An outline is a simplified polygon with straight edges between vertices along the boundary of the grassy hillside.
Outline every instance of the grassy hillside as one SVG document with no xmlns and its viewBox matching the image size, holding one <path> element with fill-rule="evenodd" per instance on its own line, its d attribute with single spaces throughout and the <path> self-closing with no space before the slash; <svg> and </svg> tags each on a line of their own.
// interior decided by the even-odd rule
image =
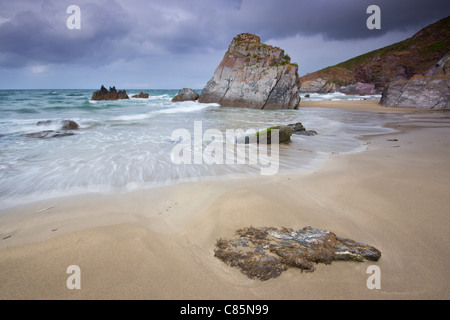
<svg viewBox="0 0 450 320">
<path fill-rule="evenodd" d="M 370 83 L 374 83 L 377 88 L 382 88 L 387 83 L 393 80 L 404 79 L 408 79 L 417 74 L 422 74 L 427 71 L 450 50 L 450 15 L 428 26 L 421 30 L 412 37 L 405 40 L 380 49 L 375 50 L 340 63 L 306 75 L 300 78 L 301 81 L 313 80 L 319 78 L 325 79 L 329 82 L 339 85 L 346 85 L 358 82 Z"/>
</svg>

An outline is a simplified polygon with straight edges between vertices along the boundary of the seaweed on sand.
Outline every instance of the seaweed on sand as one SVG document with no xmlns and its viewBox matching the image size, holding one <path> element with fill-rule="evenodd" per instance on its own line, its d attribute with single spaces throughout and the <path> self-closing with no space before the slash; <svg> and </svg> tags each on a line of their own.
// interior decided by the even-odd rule
<svg viewBox="0 0 450 320">
<path fill-rule="evenodd" d="M 262 228 L 248 227 L 236 231 L 236 237 L 232 239 L 219 239 L 216 243 L 215 256 L 230 266 L 238 268 L 250 278 L 255 279 L 266 280 L 280 276 L 282 272 L 291 267 L 299 268 L 303 272 L 313 272 L 317 263 L 331 264 L 332 260 L 343 260 L 364 261 L 368 260 L 377 261 L 382 254 L 379 250 L 371 246 L 349 239 L 342 238 L 329 231 L 308 227 L 297 230 L 281 228 L 266 227 Z"/>
</svg>

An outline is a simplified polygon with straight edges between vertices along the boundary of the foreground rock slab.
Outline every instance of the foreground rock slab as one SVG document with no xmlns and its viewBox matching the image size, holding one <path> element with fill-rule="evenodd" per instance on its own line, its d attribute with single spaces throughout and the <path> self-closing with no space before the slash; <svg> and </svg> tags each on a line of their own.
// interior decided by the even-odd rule
<svg viewBox="0 0 450 320">
<path fill-rule="evenodd" d="M 317 263 L 331 264 L 333 260 L 354 261 L 377 261 L 381 256 L 381 252 L 372 246 L 349 239 L 342 238 L 329 231 L 317 229 L 309 226 L 302 229 L 296 230 L 285 228 L 264 227 L 260 228 L 250 227 L 237 230 L 235 239 L 219 239 L 216 243 L 215 256 L 230 266 L 238 268 L 250 278 L 255 279 L 266 280 L 280 276 L 282 272 L 293 266 L 305 272 L 313 272 Z"/>
<path fill-rule="evenodd" d="M 298 64 L 290 62 L 290 57 L 280 48 L 261 43 L 258 36 L 246 32 L 235 36 L 213 76 L 202 91 L 199 98 L 200 103 L 218 103 L 222 106 L 270 110 L 287 109 L 297 109 L 300 101 L 300 83 L 298 73 Z"/>
</svg>

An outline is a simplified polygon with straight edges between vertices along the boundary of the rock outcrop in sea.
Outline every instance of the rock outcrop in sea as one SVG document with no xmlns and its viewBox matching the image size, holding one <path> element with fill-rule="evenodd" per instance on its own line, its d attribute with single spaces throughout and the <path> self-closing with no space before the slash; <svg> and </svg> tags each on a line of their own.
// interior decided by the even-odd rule
<svg viewBox="0 0 450 320">
<path fill-rule="evenodd" d="M 292 134 L 300 135 L 311 136 L 317 135 L 317 132 L 313 130 L 306 130 L 306 129 L 301 122 L 297 122 L 297 123 L 285 125 L 281 125 L 270 127 L 264 130 L 258 131 L 256 134 L 256 139 L 257 143 L 260 143 L 260 135 L 264 133 L 265 137 L 261 139 L 267 144 L 272 144 L 272 130 L 278 130 L 278 143 L 287 144 L 291 142 L 291 138 Z M 247 136 L 246 143 L 249 143 L 250 140 Z"/>
<path fill-rule="evenodd" d="M 55 120 L 45 120 L 43 121 L 38 121 L 35 126 L 49 126 L 60 125 L 59 130 L 44 130 L 36 132 L 25 134 L 26 137 L 43 139 L 56 138 L 71 136 L 75 134 L 70 130 L 79 130 L 79 124 L 72 120 L 53 121 Z"/>
<path fill-rule="evenodd" d="M 272 137 L 272 130 L 278 130 L 278 143 L 281 143 L 286 144 L 291 142 L 291 134 L 292 136 L 294 130 L 293 127 L 284 125 L 279 125 L 281 126 L 274 126 L 256 133 L 257 139 L 257 143 L 261 142 L 261 136 L 264 132 L 265 136 L 265 143 L 269 144 L 273 144 Z M 264 141 L 264 137 L 263 139 L 262 141 Z"/>
<path fill-rule="evenodd" d="M 258 36 L 246 32 L 235 36 L 214 74 L 200 94 L 199 102 L 206 103 L 218 103 L 222 106 L 270 110 L 287 109 L 297 109 L 300 101 L 300 83 L 298 75 L 298 64 L 290 62 L 290 57 L 280 48 L 261 43 Z"/>
<path fill-rule="evenodd" d="M 287 144 L 291 142 L 291 138 L 292 134 L 309 136 L 313 136 L 319 134 L 313 130 L 306 130 L 306 129 L 301 122 L 291 124 L 285 125 L 281 125 L 273 126 L 263 130 L 256 132 L 256 143 L 273 144 L 272 137 L 272 130 L 278 130 L 278 144 Z M 244 140 L 245 144 L 248 144 L 252 140 L 250 136 L 246 136 Z"/>
<path fill-rule="evenodd" d="M 75 130 L 79 128 L 79 124 L 72 120 L 63 120 L 59 122 L 58 121 L 50 120 L 45 120 L 43 121 L 38 121 L 36 124 L 36 126 L 46 126 L 59 124 L 61 130 Z"/>
<path fill-rule="evenodd" d="M 96 101 L 105 100 L 112 100 L 129 99 L 129 98 L 125 90 L 121 90 L 117 91 L 115 87 L 116 86 L 110 87 L 109 91 L 102 85 L 99 91 L 94 92 L 91 98 L 93 100 L 98 100 Z"/>
<path fill-rule="evenodd" d="M 400 80 L 389 83 L 383 91 L 380 101 L 381 105 L 389 107 L 408 107 L 430 109 L 450 109 L 450 53 L 443 58 L 424 75 L 416 75 L 408 80 Z"/>
<path fill-rule="evenodd" d="M 133 97 L 131 98 L 143 98 L 141 99 L 149 98 L 149 94 L 148 93 L 140 92 L 139 94 L 131 96 Z"/>
<path fill-rule="evenodd" d="M 312 136 L 319 134 L 314 130 L 306 130 L 306 129 L 301 122 L 299 122 L 292 124 L 288 124 L 288 126 L 293 128 L 293 134 L 299 135 Z"/>
<path fill-rule="evenodd" d="M 377 262 L 381 256 L 381 252 L 373 246 L 340 237 L 329 231 L 308 227 L 296 230 L 284 228 L 265 227 L 261 228 L 249 227 L 237 231 L 234 239 L 219 239 L 216 243 L 215 256 L 230 266 L 238 268 L 250 278 L 255 279 L 266 280 L 280 276 L 282 272 L 291 267 L 299 268 L 303 272 L 313 272 L 317 263 L 331 264 L 335 260 L 364 262 L 368 260 Z"/>
<path fill-rule="evenodd" d="M 180 90 L 179 90 L 178 94 L 171 100 L 172 102 L 189 101 L 194 101 L 198 100 L 199 96 L 199 94 L 192 89 L 188 88 L 184 88 Z"/>
</svg>

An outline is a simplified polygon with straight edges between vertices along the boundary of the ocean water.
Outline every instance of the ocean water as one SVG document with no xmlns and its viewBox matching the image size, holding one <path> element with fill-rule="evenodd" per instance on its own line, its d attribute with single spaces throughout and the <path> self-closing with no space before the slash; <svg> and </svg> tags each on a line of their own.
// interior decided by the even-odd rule
<svg viewBox="0 0 450 320">
<path fill-rule="evenodd" d="M 313 101 L 330 101 L 351 100 L 376 99 L 380 99 L 382 95 L 367 95 L 363 96 L 357 95 L 347 95 L 343 93 L 337 92 L 333 93 L 322 94 L 316 93 L 310 93 L 308 98 L 304 97 L 309 93 L 303 93 L 301 95 L 302 100 Z"/>
<path fill-rule="evenodd" d="M 172 136 L 176 129 L 185 129 L 194 140 L 196 124 L 201 124 L 201 136 L 210 128 L 224 135 L 213 141 L 226 146 L 235 144 L 226 137 L 226 129 L 259 130 L 275 125 L 302 122 L 306 129 L 319 132 L 316 136 L 292 135 L 292 144 L 280 146 L 278 174 L 316 170 L 331 153 L 349 153 L 364 150 L 365 146 L 359 137 L 369 134 L 385 133 L 391 130 L 382 126 L 389 120 L 382 114 L 313 108 L 294 110 L 267 111 L 221 107 L 216 104 L 203 104 L 196 102 L 170 102 L 178 90 L 126 90 L 129 96 L 144 91 L 150 94 L 149 99 L 136 99 L 113 101 L 95 101 L 89 100 L 95 90 L 0 90 L 0 208 L 45 198 L 77 193 L 94 192 L 112 193 L 185 181 L 261 175 L 262 163 L 250 163 L 249 159 L 241 163 L 209 164 L 205 163 L 181 164 L 174 163 L 174 149 L 183 140 Z M 61 130 L 62 120 L 74 120 L 80 127 L 76 130 Z M 199 145 L 192 143 L 192 153 L 205 151 L 211 142 L 207 140 Z M 70 133 L 70 135 L 42 138 L 50 132 Z"/>
</svg>

